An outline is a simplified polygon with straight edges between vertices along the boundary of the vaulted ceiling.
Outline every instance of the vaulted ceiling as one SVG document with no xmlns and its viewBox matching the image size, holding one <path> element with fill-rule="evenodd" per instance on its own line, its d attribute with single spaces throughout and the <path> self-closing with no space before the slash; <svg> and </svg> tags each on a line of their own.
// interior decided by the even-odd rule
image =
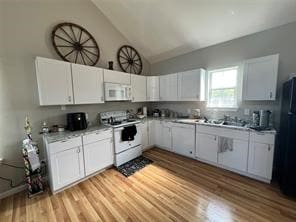
<svg viewBox="0 0 296 222">
<path fill-rule="evenodd" d="M 153 63 L 195 50 L 244 36 L 295 21 L 296 21 L 296 0 L 92 0 L 95 5 L 99 8 L 112 23 L 130 42 L 149 62 Z"/>
</svg>

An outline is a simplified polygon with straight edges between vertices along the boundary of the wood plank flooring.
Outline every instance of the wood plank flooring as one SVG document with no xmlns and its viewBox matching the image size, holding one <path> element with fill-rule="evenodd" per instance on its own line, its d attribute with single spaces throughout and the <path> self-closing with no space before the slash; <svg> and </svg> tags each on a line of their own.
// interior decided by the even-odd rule
<svg viewBox="0 0 296 222">
<path fill-rule="evenodd" d="M 114 169 L 110 169 L 75 186 L 55 195 L 51 195 L 49 191 L 44 194 L 33 199 L 27 199 L 25 191 L 0 201 L 0 221 L 52 221 L 155 221 L 264 221 L 275 221 L 279 222 L 296 221 L 296 201 L 286 198 L 281 194 L 276 186 L 266 184 L 220 169 L 174 154 L 156 148 L 145 152 L 145 156 L 151 159 L 155 162 L 126 179 Z"/>
</svg>

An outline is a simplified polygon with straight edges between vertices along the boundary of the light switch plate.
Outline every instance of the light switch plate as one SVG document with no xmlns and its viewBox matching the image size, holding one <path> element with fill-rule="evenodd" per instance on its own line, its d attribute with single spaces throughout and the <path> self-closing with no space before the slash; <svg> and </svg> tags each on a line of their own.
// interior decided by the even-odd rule
<svg viewBox="0 0 296 222">
<path fill-rule="evenodd" d="M 244 109 L 244 115 L 250 115 L 250 109 Z"/>
<path fill-rule="evenodd" d="M 61 110 L 65 111 L 67 109 L 65 105 L 61 105 Z"/>
</svg>

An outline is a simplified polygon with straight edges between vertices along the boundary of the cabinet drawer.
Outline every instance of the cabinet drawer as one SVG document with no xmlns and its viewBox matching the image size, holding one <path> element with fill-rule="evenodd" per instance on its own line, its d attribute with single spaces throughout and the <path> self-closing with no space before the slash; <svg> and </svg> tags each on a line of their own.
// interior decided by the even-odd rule
<svg viewBox="0 0 296 222">
<path fill-rule="evenodd" d="M 110 129 L 105 129 L 107 130 L 103 130 L 97 131 L 93 133 L 88 134 L 84 136 L 83 137 L 83 142 L 84 144 L 88 144 L 99 141 L 105 139 L 111 138 L 112 136 L 112 130 Z"/>
<path fill-rule="evenodd" d="M 269 144 L 273 145 L 275 142 L 275 135 L 273 134 L 267 134 L 263 132 L 251 132 L 250 135 L 250 141 L 252 141 L 262 143 Z"/>
<path fill-rule="evenodd" d="M 55 142 L 49 144 L 49 148 L 50 154 L 51 154 L 63 151 L 71 148 L 80 146 L 82 145 L 82 141 L 80 136 L 78 137 L 77 137 L 69 139 L 65 138 L 65 139 L 61 141 Z"/>
</svg>

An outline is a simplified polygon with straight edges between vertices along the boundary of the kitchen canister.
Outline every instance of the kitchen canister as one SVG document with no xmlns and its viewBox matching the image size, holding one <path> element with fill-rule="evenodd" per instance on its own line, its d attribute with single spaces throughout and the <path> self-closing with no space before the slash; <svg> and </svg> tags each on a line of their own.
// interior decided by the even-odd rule
<svg viewBox="0 0 296 222">
<path fill-rule="evenodd" d="M 260 123 L 260 116 L 259 111 L 254 111 L 252 115 L 252 124 L 254 127 L 258 127 Z"/>
<path fill-rule="evenodd" d="M 268 128 L 269 126 L 270 117 L 271 111 L 269 110 L 260 110 L 260 119 L 259 126 L 262 128 Z"/>
</svg>

